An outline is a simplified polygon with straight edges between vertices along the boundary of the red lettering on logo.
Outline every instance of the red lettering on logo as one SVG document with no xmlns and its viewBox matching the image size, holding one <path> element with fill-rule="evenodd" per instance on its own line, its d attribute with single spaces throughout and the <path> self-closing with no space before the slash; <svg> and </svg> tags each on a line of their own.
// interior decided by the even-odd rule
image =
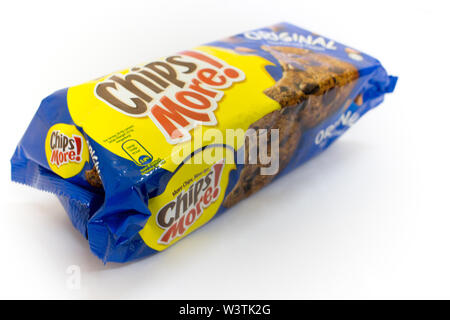
<svg viewBox="0 0 450 320">
<path fill-rule="evenodd" d="M 191 185 L 193 185 L 202 187 L 199 192 L 195 197 L 191 197 L 188 199 L 197 199 L 196 203 L 193 201 L 189 203 L 187 208 L 183 207 L 182 202 L 177 201 L 176 199 L 171 201 L 160 209 L 156 216 L 158 222 L 161 214 L 165 218 L 160 220 L 164 221 L 171 221 L 163 226 L 159 224 L 161 228 L 166 229 L 158 241 L 161 244 L 168 244 L 175 239 L 184 235 L 188 230 L 203 213 L 204 209 L 208 208 L 213 203 L 219 198 L 220 192 L 220 181 L 224 165 L 224 160 L 221 160 L 212 166 L 208 173 Z M 178 195 L 179 198 L 184 198 L 185 194 L 189 192 L 189 190 L 187 190 Z"/>
</svg>

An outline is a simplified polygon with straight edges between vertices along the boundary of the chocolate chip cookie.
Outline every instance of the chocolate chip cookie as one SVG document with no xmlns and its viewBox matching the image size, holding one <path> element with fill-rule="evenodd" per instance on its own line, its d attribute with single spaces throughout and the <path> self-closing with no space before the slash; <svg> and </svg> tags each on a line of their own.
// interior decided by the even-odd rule
<svg viewBox="0 0 450 320">
<path fill-rule="evenodd" d="M 339 109 L 343 104 L 351 92 L 359 76 L 357 69 L 351 64 L 329 56 L 306 49 L 293 47 L 267 46 L 263 46 L 262 49 L 272 54 L 279 62 L 283 70 L 282 78 L 273 86 L 265 90 L 266 95 L 279 102 L 282 107 L 291 106 L 306 100 L 304 108 L 300 111 L 301 123 L 305 129 L 311 128 L 316 126 Z"/>
<path fill-rule="evenodd" d="M 103 185 L 95 166 L 90 170 L 86 170 L 85 172 L 85 176 L 87 181 L 90 185 L 94 187 L 99 188 L 103 187 Z"/>
<path fill-rule="evenodd" d="M 279 129 L 279 171 L 274 175 L 261 175 L 261 168 L 265 166 L 260 163 L 252 164 L 248 163 L 250 145 L 247 139 L 245 145 L 245 163 L 237 183 L 224 202 L 224 207 L 229 207 L 246 198 L 272 181 L 289 163 L 301 139 L 302 131 L 316 126 L 339 109 L 344 103 L 352 90 L 358 75 L 357 69 L 349 63 L 306 49 L 291 47 L 277 47 L 263 46 L 262 49 L 272 54 L 279 62 L 283 70 L 283 74 L 280 80 L 273 86 L 265 90 L 265 94 L 280 103 L 281 108 L 265 116 L 253 124 L 249 129 Z"/>
<path fill-rule="evenodd" d="M 226 198 L 224 202 L 224 207 L 229 207 L 246 198 L 272 181 L 276 176 L 280 172 L 287 166 L 293 154 L 296 150 L 302 134 L 300 120 L 300 112 L 302 104 L 296 106 L 292 106 L 273 111 L 251 125 L 249 129 L 255 130 L 257 139 L 256 143 L 251 143 L 247 138 L 245 142 L 245 163 L 237 183 L 233 189 Z M 265 164 L 261 163 L 258 157 L 256 163 L 252 164 L 249 158 L 252 153 L 250 149 L 258 146 L 256 153 L 257 157 L 261 151 L 267 154 L 270 158 L 275 150 L 271 150 L 271 140 L 273 136 L 271 129 L 278 129 L 279 146 L 278 150 L 279 166 L 278 173 L 271 175 L 261 175 L 261 168 L 270 166 L 271 164 Z M 262 135 L 267 135 L 267 149 L 261 150 L 258 145 Z"/>
</svg>

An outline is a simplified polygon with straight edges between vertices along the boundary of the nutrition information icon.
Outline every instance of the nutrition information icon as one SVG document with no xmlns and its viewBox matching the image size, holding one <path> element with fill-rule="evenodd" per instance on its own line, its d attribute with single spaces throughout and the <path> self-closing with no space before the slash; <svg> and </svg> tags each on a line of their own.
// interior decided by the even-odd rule
<svg viewBox="0 0 450 320">
<path fill-rule="evenodd" d="M 153 160 L 153 156 L 136 140 L 135 139 L 131 139 L 126 141 L 122 144 L 122 148 L 135 163 L 136 165 L 141 166 L 147 166 L 151 164 Z"/>
</svg>

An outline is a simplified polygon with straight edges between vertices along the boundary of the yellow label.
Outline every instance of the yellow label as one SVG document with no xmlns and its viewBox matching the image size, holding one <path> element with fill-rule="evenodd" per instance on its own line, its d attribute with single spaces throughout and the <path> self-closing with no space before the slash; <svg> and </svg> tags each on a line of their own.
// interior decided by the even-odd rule
<svg viewBox="0 0 450 320">
<path fill-rule="evenodd" d="M 224 137 L 226 129 L 246 129 L 253 123 L 268 113 L 280 108 L 279 104 L 265 95 L 262 90 L 273 85 L 275 81 L 264 68 L 272 62 L 255 55 L 242 55 L 230 50 L 204 46 L 196 49 L 119 72 L 91 82 L 69 88 L 68 93 L 68 107 L 74 122 L 81 127 L 89 136 L 106 149 L 121 157 L 136 162 L 123 145 L 128 140 L 135 140 L 156 159 L 163 159 L 162 168 L 173 172 L 180 164 L 179 160 L 174 161 L 172 155 L 174 148 L 186 145 L 194 149 L 192 136 L 203 127 L 210 127 L 221 131 Z M 182 106 L 188 104 L 181 113 L 177 109 L 169 109 L 174 113 L 180 113 L 179 123 L 166 118 L 164 112 L 173 106 L 172 102 Z M 200 53 L 221 64 L 221 69 L 195 57 L 195 53 Z M 156 93 L 143 87 L 143 82 L 148 86 L 156 84 L 163 90 Z M 244 139 L 237 139 L 233 147 L 237 149 L 242 145 Z M 191 64 L 196 66 L 195 72 L 187 73 Z M 172 74 L 162 65 L 169 65 L 176 74 Z M 173 123 L 172 127 L 164 128 L 161 123 Z M 183 82 L 185 87 L 182 91 L 178 82 Z M 207 105 L 205 96 L 212 105 Z M 216 92 L 215 98 L 210 97 Z M 228 80 L 227 73 L 231 76 Z"/>
<path fill-rule="evenodd" d="M 56 124 L 50 128 L 47 134 L 45 145 L 46 158 L 51 169 L 57 174 L 63 178 L 69 178 L 75 176 L 83 169 L 85 162 L 89 160 L 89 152 L 84 137 L 74 125 L 62 124 Z"/>
<path fill-rule="evenodd" d="M 234 162 L 227 159 L 233 159 L 234 150 L 224 147 L 208 147 L 202 151 L 197 153 L 176 171 L 162 194 L 149 200 L 148 206 L 152 214 L 140 234 L 145 243 L 153 249 L 162 250 L 175 243 L 207 222 L 215 215 L 223 200 L 228 181 L 230 171 L 236 168 Z M 208 164 L 204 161 L 197 161 L 206 150 L 211 154 L 216 154 L 216 158 L 210 158 L 212 163 Z M 213 152 L 207 149 L 213 149 L 217 152 Z"/>
</svg>

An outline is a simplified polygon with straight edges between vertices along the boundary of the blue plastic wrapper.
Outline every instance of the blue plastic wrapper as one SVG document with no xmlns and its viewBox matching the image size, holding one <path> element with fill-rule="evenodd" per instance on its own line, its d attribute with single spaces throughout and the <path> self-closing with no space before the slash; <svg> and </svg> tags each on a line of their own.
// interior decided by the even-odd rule
<svg viewBox="0 0 450 320">
<path fill-rule="evenodd" d="M 53 193 L 57 196 L 73 224 L 88 240 L 92 252 L 104 262 L 125 262 L 141 258 L 165 249 L 271 182 L 323 151 L 369 110 L 381 104 L 385 94 L 394 91 L 397 78 L 387 74 L 379 61 L 355 49 L 287 23 L 281 23 L 270 27 L 250 31 L 169 56 L 160 58 L 72 87 L 57 91 L 44 99 L 12 157 L 12 180 Z M 252 141 L 256 141 L 257 151 L 253 153 Z M 269 161 L 263 162 L 263 153 Z"/>
</svg>

